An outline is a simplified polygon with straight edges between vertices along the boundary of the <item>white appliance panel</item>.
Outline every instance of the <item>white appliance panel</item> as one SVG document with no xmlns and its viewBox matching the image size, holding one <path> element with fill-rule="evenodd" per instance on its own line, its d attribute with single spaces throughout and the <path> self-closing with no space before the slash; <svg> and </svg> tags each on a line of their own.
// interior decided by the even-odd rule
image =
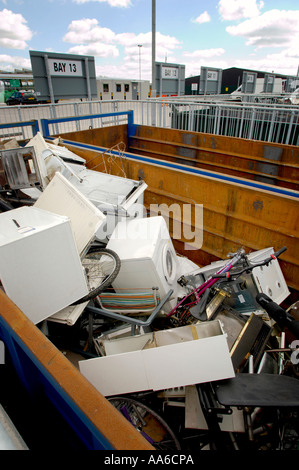
<svg viewBox="0 0 299 470">
<path fill-rule="evenodd" d="M 54 177 L 34 205 L 35 207 L 55 213 L 62 216 L 66 216 L 70 219 L 79 254 L 81 254 L 94 238 L 97 231 L 100 227 L 105 222 L 106 218 L 102 212 L 97 208 L 81 193 L 60 173 L 56 173 Z"/>
<path fill-rule="evenodd" d="M 26 207 L 26 206 L 0 214 L 1 231 L 0 238 L 0 278 L 6 293 L 23 312 L 31 320 L 36 324 L 89 293 L 84 272 L 76 246 L 69 219 L 34 207 Z"/>
</svg>

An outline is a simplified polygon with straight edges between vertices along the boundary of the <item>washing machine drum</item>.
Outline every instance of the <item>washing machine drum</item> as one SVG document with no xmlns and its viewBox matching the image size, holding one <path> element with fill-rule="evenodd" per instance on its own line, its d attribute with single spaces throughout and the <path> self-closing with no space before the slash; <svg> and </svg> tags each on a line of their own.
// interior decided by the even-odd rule
<svg viewBox="0 0 299 470">
<path fill-rule="evenodd" d="M 162 261 L 163 273 L 165 277 L 165 279 L 169 285 L 172 285 L 175 280 L 176 274 L 176 255 L 174 251 L 170 245 L 165 245 L 163 249 L 162 257 Z"/>
</svg>

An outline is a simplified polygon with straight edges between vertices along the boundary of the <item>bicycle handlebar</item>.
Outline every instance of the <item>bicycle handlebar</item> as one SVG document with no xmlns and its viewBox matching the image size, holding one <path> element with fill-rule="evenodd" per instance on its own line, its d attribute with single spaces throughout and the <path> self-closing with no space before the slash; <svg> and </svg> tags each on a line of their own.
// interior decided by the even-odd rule
<svg viewBox="0 0 299 470">
<path fill-rule="evenodd" d="M 208 279 L 202 284 L 189 293 L 168 313 L 167 317 L 173 315 L 176 310 L 182 305 L 189 307 L 198 303 L 198 299 L 209 289 L 215 284 L 217 283 L 219 278 L 229 278 L 230 276 L 229 272 L 233 266 L 236 266 L 242 259 L 246 259 L 246 257 L 244 249 L 239 249 L 236 253 L 232 254 L 232 259 L 223 266 L 216 274 L 210 275 Z M 256 264 L 252 264 L 252 266 L 248 266 L 241 271 L 233 274 L 239 276 L 244 272 L 248 272 L 255 267 L 260 266 L 267 264 L 277 258 L 283 252 L 288 248 L 283 247 L 268 258 L 261 262 Z M 196 300 L 190 300 L 190 302 L 186 304 L 186 300 L 190 298 L 190 296 L 196 294 Z"/>
<path fill-rule="evenodd" d="M 238 277 L 239 276 L 245 272 L 248 273 L 254 269 L 256 267 L 263 266 L 278 258 L 281 254 L 287 250 L 287 248 L 286 247 L 282 247 L 282 248 L 275 252 L 269 257 L 260 262 L 256 263 L 251 263 L 240 271 L 233 273 L 233 275 Z M 228 271 L 224 273 L 220 273 L 212 275 L 213 278 L 225 278 L 230 279 L 231 275 L 229 271 Z"/>
<path fill-rule="evenodd" d="M 294 336 L 299 339 L 299 322 L 290 316 L 287 312 L 264 293 L 259 293 L 256 297 L 256 301 L 260 304 L 269 315 L 270 317 L 274 319 L 277 324 L 282 328 L 287 327 Z"/>
<path fill-rule="evenodd" d="M 283 247 L 272 255 L 276 258 L 277 258 L 284 252 L 287 250 L 287 247 Z"/>
</svg>

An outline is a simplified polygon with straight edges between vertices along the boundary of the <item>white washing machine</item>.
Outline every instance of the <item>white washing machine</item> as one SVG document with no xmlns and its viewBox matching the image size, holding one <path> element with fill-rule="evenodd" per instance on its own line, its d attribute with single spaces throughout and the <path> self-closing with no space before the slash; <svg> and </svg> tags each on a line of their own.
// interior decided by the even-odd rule
<svg viewBox="0 0 299 470">
<path fill-rule="evenodd" d="M 178 288 L 177 279 L 178 264 L 177 257 L 168 229 L 166 222 L 162 216 L 151 217 L 119 222 L 106 247 L 115 251 L 121 259 L 121 266 L 120 271 L 112 285 L 117 292 L 123 289 L 131 290 L 136 289 L 150 289 L 158 286 L 161 300 L 172 288 L 174 292 L 169 302 L 165 304 L 164 311 L 168 312 L 177 304 L 177 297 L 176 293 Z"/>
</svg>

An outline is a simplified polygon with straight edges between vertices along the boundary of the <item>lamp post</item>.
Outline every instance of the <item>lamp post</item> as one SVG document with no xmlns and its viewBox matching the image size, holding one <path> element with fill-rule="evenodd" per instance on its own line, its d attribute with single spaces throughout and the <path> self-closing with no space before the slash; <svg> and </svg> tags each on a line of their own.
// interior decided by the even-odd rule
<svg viewBox="0 0 299 470">
<path fill-rule="evenodd" d="M 140 98 L 138 99 L 141 99 L 141 51 L 142 45 L 140 44 L 138 44 L 139 52 L 139 94 Z"/>
<path fill-rule="evenodd" d="M 151 97 L 155 98 L 156 96 L 156 71 L 155 67 L 156 67 L 155 63 L 156 47 L 156 0 L 152 0 L 152 86 Z M 153 103 L 151 107 L 151 117 L 152 125 L 155 126 L 156 120 L 156 116 L 155 103 Z"/>
<path fill-rule="evenodd" d="M 156 57 L 156 0 L 152 0 L 152 95 L 151 95 L 154 99 L 156 96 L 156 89 L 155 91 L 156 83 L 156 67 L 155 63 Z"/>
</svg>

